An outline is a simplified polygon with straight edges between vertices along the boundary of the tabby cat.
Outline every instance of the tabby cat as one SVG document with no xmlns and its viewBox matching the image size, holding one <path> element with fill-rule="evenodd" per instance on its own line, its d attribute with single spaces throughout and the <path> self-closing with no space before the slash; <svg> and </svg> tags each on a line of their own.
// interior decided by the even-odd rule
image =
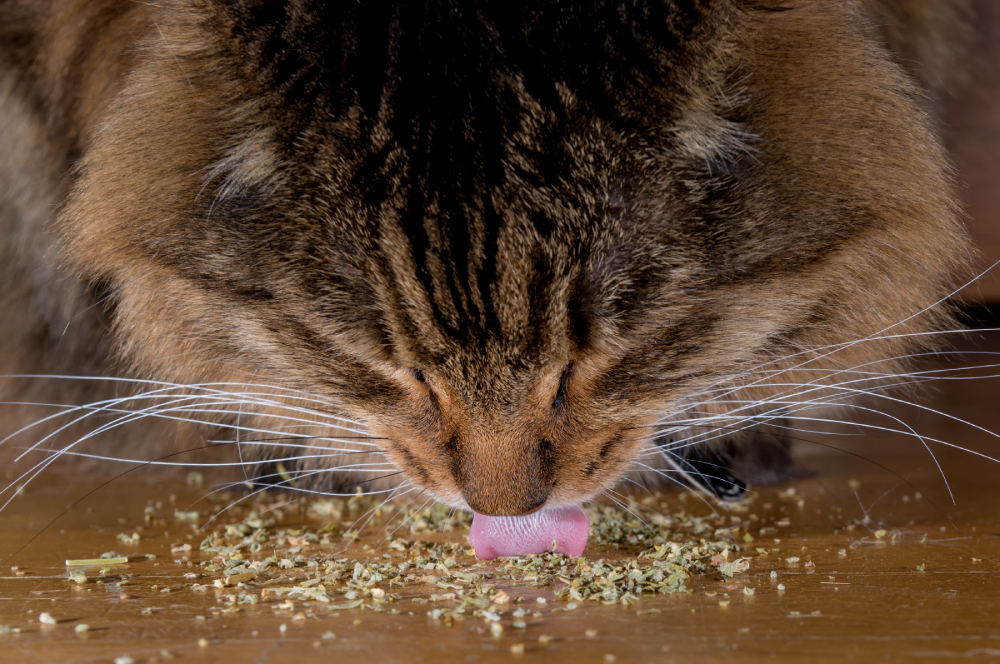
<svg viewBox="0 0 1000 664">
<path fill-rule="evenodd" d="M 0 375 L 8 446 L 33 444 L 26 479 L 65 452 L 122 457 L 125 438 L 140 439 L 146 459 L 161 455 L 171 437 L 153 427 L 140 436 L 125 424 L 159 420 L 207 422 L 239 441 L 239 457 L 261 481 L 303 489 L 421 494 L 476 513 L 483 531 L 493 517 L 535 515 L 545 537 L 565 531 L 566 551 L 580 550 L 579 506 L 631 474 L 693 480 L 725 497 L 739 497 L 746 482 L 779 478 L 790 471 L 784 422 L 806 409 L 840 406 L 882 385 L 955 323 L 946 301 L 966 272 L 971 252 L 925 92 L 952 68 L 969 13 L 957 0 L 338 0 L 1 0 L 0 13 Z M 521 552 L 535 545 L 502 534 L 480 535 L 481 548 Z M 220 434 L 204 428 L 179 434 L 187 447 Z M 64 404 L 47 420 L 26 403 Z"/>
</svg>

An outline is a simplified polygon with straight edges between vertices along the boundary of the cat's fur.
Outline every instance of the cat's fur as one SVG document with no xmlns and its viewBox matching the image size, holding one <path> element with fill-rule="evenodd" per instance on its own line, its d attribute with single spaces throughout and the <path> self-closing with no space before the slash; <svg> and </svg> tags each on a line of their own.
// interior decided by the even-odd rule
<svg viewBox="0 0 1000 664">
<path fill-rule="evenodd" d="M 112 372 L 173 382 L 278 385 L 314 394 L 379 437 L 382 450 L 412 481 L 441 500 L 489 514 L 521 514 L 540 506 L 578 503 L 613 485 L 657 436 L 661 418 L 720 413 L 788 391 L 790 384 L 837 382 L 899 366 L 889 360 L 928 346 L 933 337 L 913 335 L 954 325 L 943 303 L 970 251 L 952 194 L 947 161 L 931 129 L 914 76 L 933 81 L 951 52 L 941 45 L 964 29 L 964 4 L 937 0 L 935 19 L 901 31 L 909 4 L 900 0 L 726 0 L 321 2 L 306 0 L 3 0 L 0 4 L 0 312 L 0 374 L 104 375 Z M 11 378 L 0 391 L 6 401 L 94 400 L 93 384 Z M 747 422 L 734 421 L 717 465 L 758 456 L 777 473 L 785 456 L 762 451 Z M 325 473 L 314 478 L 322 488 L 350 481 Z M 742 414 L 765 413 L 772 423 L 779 401 Z M 848 393 L 832 389 L 807 398 L 843 398 Z M 754 384 L 719 400 L 719 389 Z"/>
</svg>

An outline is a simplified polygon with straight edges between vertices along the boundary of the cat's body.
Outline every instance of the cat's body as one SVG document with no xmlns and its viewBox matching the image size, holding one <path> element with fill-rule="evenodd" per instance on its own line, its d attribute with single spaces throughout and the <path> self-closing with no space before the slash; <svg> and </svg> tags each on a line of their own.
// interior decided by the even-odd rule
<svg viewBox="0 0 1000 664">
<path fill-rule="evenodd" d="M 249 384 L 287 389 L 282 403 L 314 407 L 307 433 L 343 437 L 345 428 L 369 433 L 409 481 L 440 500 L 487 514 L 517 514 L 585 501 L 617 482 L 643 450 L 677 441 L 679 455 L 697 458 L 685 441 L 723 441 L 718 465 L 758 462 L 780 474 L 787 460 L 758 444 L 780 432 L 761 430 L 807 400 L 839 403 L 901 365 L 893 360 L 934 343 L 922 333 L 954 325 L 944 303 L 968 257 L 968 241 L 953 200 L 946 161 L 924 113 L 918 86 L 887 50 L 872 16 L 910 16 L 921 38 L 896 46 L 901 53 L 935 53 L 917 73 L 933 79 L 945 33 L 962 25 L 960 3 L 939 1 L 931 18 L 903 3 L 826 0 L 678 0 L 580 3 L 219 1 L 4 0 L 0 5 L 0 210 L 1 374 L 126 375 L 184 384 Z M 0 383 L 6 401 L 95 401 L 90 383 L 13 379 Z M 282 432 L 281 408 L 249 403 L 212 418 L 225 424 L 254 417 L 259 428 Z M 359 476 L 319 473 L 309 480 L 321 489 L 350 484 Z M 303 461 L 299 468 L 342 466 L 338 458 Z M 253 459 L 290 453 L 257 446 Z M 824 390 L 808 386 L 856 381 Z"/>
</svg>

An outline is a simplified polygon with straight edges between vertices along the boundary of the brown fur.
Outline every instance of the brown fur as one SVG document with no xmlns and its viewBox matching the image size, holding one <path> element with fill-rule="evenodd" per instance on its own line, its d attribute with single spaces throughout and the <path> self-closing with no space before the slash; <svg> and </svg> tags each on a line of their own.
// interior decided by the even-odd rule
<svg viewBox="0 0 1000 664">
<path fill-rule="evenodd" d="M 663 417 L 696 403 L 704 389 L 745 386 L 761 377 L 755 367 L 787 370 L 698 410 L 723 413 L 739 399 L 766 400 L 798 383 L 843 381 L 845 369 L 898 370 L 895 358 L 931 345 L 933 337 L 863 340 L 884 330 L 909 336 L 953 325 L 943 299 L 968 260 L 968 241 L 951 194 L 948 168 L 912 80 L 880 42 L 878 28 L 856 3 L 833 0 L 663 2 L 671 21 L 657 44 L 630 42 L 637 30 L 608 27 L 607 52 L 582 74 L 551 50 L 542 59 L 566 79 L 541 80 L 492 10 L 467 2 L 458 26 L 429 19 L 420 42 L 429 77 L 420 84 L 409 19 L 391 23 L 386 81 L 337 77 L 335 69 L 367 71 L 332 47 L 316 55 L 337 30 L 315 25 L 307 0 L 262 3 L 185 0 L 147 4 L 91 0 L 8 0 L 0 4 L 0 170 L 0 234 L 7 288 L 2 293 L 4 373 L 125 374 L 186 384 L 210 382 L 279 385 L 316 395 L 334 412 L 363 423 L 406 477 L 441 500 L 493 515 L 585 501 L 622 478 Z M 891 28 L 888 42 L 919 31 L 921 46 L 896 51 L 907 61 L 927 56 L 927 73 L 939 63 L 933 32 Z M 28 381 L 47 399 L 84 397 L 60 394 L 60 381 Z M 866 3 L 871 15 L 883 19 L 903 2 Z M 360 31 L 343 53 L 361 53 L 373 36 Z M 737 448 L 761 443 L 749 433 L 732 435 Z M 452 69 L 434 70 L 438 41 Z M 533 32 L 524 49 L 557 37 Z M 26 390 L 21 380 L 7 381 L 6 394 Z M 350 483 L 327 473 L 320 487 Z M 639 1 L 603 16 L 629 16 Z M 341 431 L 333 419 L 309 431 Z M 630 70 L 626 49 L 645 60 Z M 254 412 L 265 425 L 278 413 Z M 56 234 L 47 224 L 59 209 Z M 571 20 L 552 24 L 571 33 Z"/>
</svg>

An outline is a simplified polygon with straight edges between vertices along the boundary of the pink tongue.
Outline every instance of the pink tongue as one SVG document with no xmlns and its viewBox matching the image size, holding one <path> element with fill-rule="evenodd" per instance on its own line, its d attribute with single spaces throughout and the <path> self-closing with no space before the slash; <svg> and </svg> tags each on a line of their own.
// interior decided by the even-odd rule
<svg viewBox="0 0 1000 664">
<path fill-rule="evenodd" d="M 579 505 L 559 508 L 545 509 L 526 516 L 516 517 L 495 517 L 475 514 L 471 528 L 470 541 L 479 559 L 491 559 L 501 556 L 520 556 L 535 553 L 556 552 L 574 556 L 581 555 L 586 545 L 589 533 L 589 520 Z"/>
</svg>

